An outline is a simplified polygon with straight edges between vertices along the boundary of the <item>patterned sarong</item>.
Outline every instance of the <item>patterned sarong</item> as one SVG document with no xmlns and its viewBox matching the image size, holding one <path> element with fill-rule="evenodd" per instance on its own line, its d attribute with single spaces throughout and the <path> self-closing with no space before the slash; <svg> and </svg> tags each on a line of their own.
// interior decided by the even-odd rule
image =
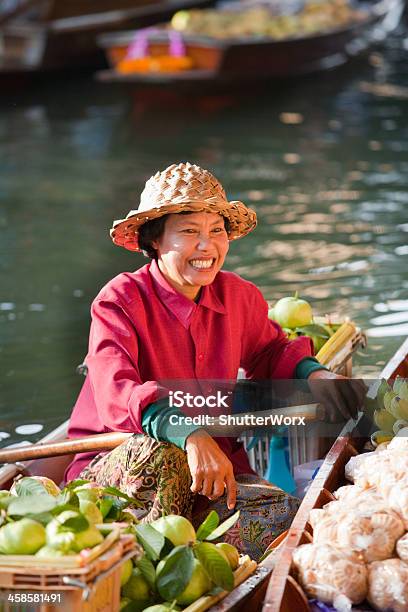
<svg viewBox="0 0 408 612">
<path fill-rule="evenodd" d="M 109 453 L 96 456 L 80 474 L 80 478 L 85 478 L 104 486 L 114 486 L 143 503 L 145 507 L 132 511 L 141 522 L 150 522 L 163 515 L 174 514 L 182 515 L 192 521 L 197 528 L 211 510 L 215 510 L 222 521 L 240 509 L 240 519 L 221 539 L 232 544 L 241 552 L 258 561 L 269 544 L 281 533 L 289 527 L 299 506 L 299 500 L 258 476 L 247 474 L 237 476 L 237 503 L 233 510 L 228 509 L 226 503 L 226 495 L 209 502 L 207 509 L 195 512 L 193 507 L 197 496 L 190 491 L 192 481 L 185 453 L 173 444 L 158 441 L 146 436 L 134 436 Z"/>
</svg>

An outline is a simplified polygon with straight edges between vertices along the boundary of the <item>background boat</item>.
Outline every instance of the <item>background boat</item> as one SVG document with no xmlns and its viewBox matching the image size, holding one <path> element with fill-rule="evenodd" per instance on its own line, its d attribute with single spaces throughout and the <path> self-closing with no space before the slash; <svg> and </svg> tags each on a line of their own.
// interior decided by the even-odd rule
<svg viewBox="0 0 408 612">
<path fill-rule="evenodd" d="M 175 72 L 157 72 L 122 74 L 114 68 L 125 57 L 128 45 L 135 39 L 135 32 L 129 31 L 103 35 L 98 38 L 99 43 L 105 50 L 111 69 L 98 72 L 97 77 L 100 81 L 114 83 L 172 86 L 195 86 L 201 88 L 204 84 L 222 83 L 228 85 L 276 78 L 291 77 L 337 67 L 366 50 L 373 44 L 382 40 L 398 25 L 404 6 L 403 0 L 381 0 L 372 4 L 356 3 L 356 5 L 366 11 L 366 18 L 343 27 L 314 35 L 275 40 L 269 38 L 249 37 L 218 39 L 193 35 L 183 35 L 187 55 L 193 60 L 195 69 Z M 153 57 L 168 53 L 167 34 L 164 32 L 151 34 L 149 52 Z"/>
<path fill-rule="evenodd" d="M 105 63 L 104 55 L 96 41 L 98 34 L 128 28 L 137 28 L 168 20 L 178 9 L 210 6 L 214 0 L 72 0 L 65 2 L 58 0 L 22 0 L 9 8 L 0 12 L 0 75 L 20 75 L 54 70 L 104 67 Z"/>
</svg>

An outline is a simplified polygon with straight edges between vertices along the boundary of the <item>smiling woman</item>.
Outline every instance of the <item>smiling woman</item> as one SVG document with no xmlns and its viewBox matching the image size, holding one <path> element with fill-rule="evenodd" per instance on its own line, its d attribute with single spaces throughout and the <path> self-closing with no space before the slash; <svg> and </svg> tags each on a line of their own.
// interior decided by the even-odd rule
<svg viewBox="0 0 408 612">
<path fill-rule="evenodd" d="M 197 414 L 197 402 L 190 412 L 174 406 L 170 398 L 179 391 L 186 391 L 193 396 L 216 397 L 221 388 L 234 384 L 241 366 L 249 379 L 334 377 L 312 358 L 312 343 L 305 335 L 290 342 L 278 324 L 268 319 L 268 306 L 261 293 L 253 284 L 232 273 L 221 270 L 231 241 L 243 237 L 256 227 L 256 214 L 239 201 L 229 202 L 221 185 L 213 175 L 197 166 L 188 163 L 171 166 L 147 181 L 138 209 L 130 212 L 126 218 L 115 222 L 111 232 L 113 242 L 132 251 L 142 251 L 153 261 L 136 272 L 120 274 L 103 288 L 92 304 L 92 321 L 87 359 L 88 374 L 71 417 L 69 433 L 71 437 L 111 431 L 140 433 L 107 455 L 78 455 L 67 471 L 66 478 L 85 477 L 100 484 L 117 486 L 145 505 L 134 512 L 143 521 L 151 521 L 165 514 L 180 514 L 198 524 L 212 507 L 225 519 L 235 508 L 242 510 L 233 538 L 240 551 L 258 559 L 272 540 L 289 526 L 299 501 L 256 475 L 251 468 L 243 446 L 233 437 L 213 437 L 195 420 L 186 421 L 182 416 Z M 202 402 L 201 414 L 211 414 L 211 408 Z M 220 403 L 214 410 L 226 409 Z"/>
</svg>

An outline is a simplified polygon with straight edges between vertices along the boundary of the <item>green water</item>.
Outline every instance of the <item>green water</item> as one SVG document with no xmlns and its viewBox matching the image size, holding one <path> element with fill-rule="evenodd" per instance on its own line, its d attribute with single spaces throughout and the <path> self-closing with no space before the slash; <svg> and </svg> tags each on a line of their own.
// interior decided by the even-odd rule
<svg viewBox="0 0 408 612">
<path fill-rule="evenodd" d="M 226 267 L 257 283 L 269 301 L 297 291 L 311 302 L 315 312 L 348 315 L 369 333 L 369 347 L 354 356 L 355 371 L 368 377 L 377 374 L 408 333 L 408 212 L 408 76 L 406 65 L 405 31 L 400 30 L 379 50 L 350 67 L 290 83 L 271 86 L 267 92 L 248 92 L 200 102 L 181 100 L 179 106 L 165 98 L 136 99 L 124 91 L 93 83 L 88 77 L 52 82 L 25 93 L 3 95 L 0 108 L 0 433 L 0 444 L 36 439 L 68 417 L 83 379 L 74 370 L 86 354 L 90 303 L 101 286 L 116 273 L 144 266 L 144 258 L 113 246 L 107 234 L 112 221 L 136 207 L 143 183 L 154 172 L 174 162 L 189 160 L 212 170 L 220 178 L 230 197 L 256 207 L 260 226 L 249 237 L 232 244 Z M 362 92 L 362 82 L 395 84 L 404 89 L 382 97 Z M 43 432 L 24 436 L 15 433 L 16 426 L 32 423 L 43 425 Z M 283 112 L 298 113 L 301 123 L 292 126 L 281 121 Z"/>
</svg>

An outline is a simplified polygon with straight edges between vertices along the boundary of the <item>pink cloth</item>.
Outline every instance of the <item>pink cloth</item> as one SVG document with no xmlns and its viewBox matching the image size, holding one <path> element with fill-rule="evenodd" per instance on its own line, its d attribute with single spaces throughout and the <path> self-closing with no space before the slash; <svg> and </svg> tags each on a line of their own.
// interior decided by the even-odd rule
<svg viewBox="0 0 408 612">
<path fill-rule="evenodd" d="M 220 271 L 211 285 L 203 287 L 199 302 L 195 303 L 171 287 L 162 275 L 156 262 L 152 262 L 133 273 L 122 273 L 109 282 L 96 297 L 91 308 L 92 320 L 87 358 L 88 374 L 71 416 L 69 434 L 71 438 L 112 431 L 143 433 L 141 423 L 143 410 L 151 403 L 169 394 L 167 381 L 186 380 L 235 380 L 240 366 L 244 368 L 249 379 L 292 378 L 297 364 L 304 358 L 313 354 L 312 341 L 304 336 L 290 342 L 279 326 L 267 318 L 268 306 L 259 289 L 253 284 L 230 272 Z M 252 473 L 244 448 L 234 438 L 217 438 L 217 442 L 233 463 L 235 473 Z M 84 453 L 76 456 L 65 474 L 66 480 L 74 479 L 97 453 Z"/>
</svg>

